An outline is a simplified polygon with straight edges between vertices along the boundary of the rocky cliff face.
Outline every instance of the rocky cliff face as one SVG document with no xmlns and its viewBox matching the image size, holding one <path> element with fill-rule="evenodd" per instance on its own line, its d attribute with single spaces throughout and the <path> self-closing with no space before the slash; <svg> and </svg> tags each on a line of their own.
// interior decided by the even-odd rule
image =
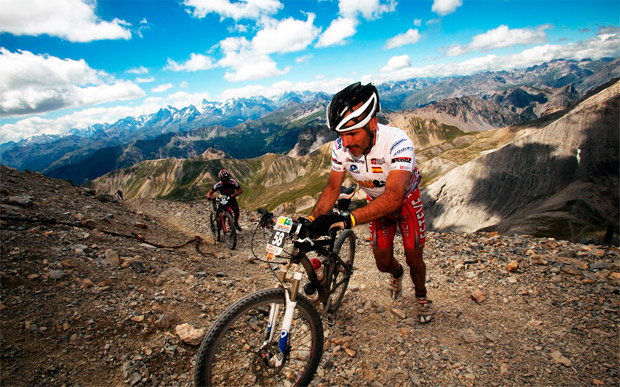
<svg viewBox="0 0 620 387">
<path fill-rule="evenodd" d="M 434 230 L 472 231 L 482 229 L 499 231 L 503 233 L 525 233 L 535 235 L 553 235 L 569 239 L 576 239 L 589 236 L 600 236 L 610 226 L 618 227 L 619 221 L 618 181 L 619 151 L 620 81 L 585 100 L 558 118 L 535 127 L 531 127 L 520 131 L 512 143 L 452 170 L 424 190 L 428 227 Z"/>
<path fill-rule="evenodd" d="M 445 124 L 455 126 L 464 131 L 481 131 L 521 124 L 565 108 L 576 102 L 581 97 L 572 84 L 564 87 L 539 89 L 531 87 L 522 86 L 492 93 L 483 96 L 475 95 L 468 95 L 456 98 L 448 98 L 408 112 L 419 117 L 436 120 Z"/>
</svg>

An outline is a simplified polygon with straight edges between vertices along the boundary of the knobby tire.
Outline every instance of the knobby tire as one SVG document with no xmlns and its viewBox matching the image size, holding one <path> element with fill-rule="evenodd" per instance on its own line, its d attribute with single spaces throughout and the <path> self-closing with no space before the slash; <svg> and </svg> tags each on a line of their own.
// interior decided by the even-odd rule
<svg viewBox="0 0 620 387">
<path fill-rule="evenodd" d="M 216 321 L 203 340 L 197 355 L 194 382 L 195 386 L 211 386 L 215 385 L 236 386 L 245 386 L 254 385 L 267 386 L 291 384 L 304 386 L 310 384 L 322 356 L 324 335 L 321 320 L 316 307 L 305 297 L 299 294 L 289 337 L 289 345 L 283 365 L 277 368 L 266 365 L 266 358 L 276 353 L 280 327 L 285 308 L 285 290 L 281 288 L 259 290 L 238 301 L 225 311 Z M 274 327 L 275 331 L 273 341 L 261 349 L 264 340 L 271 302 L 280 305 L 278 318 Z"/>
<path fill-rule="evenodd" d="M 237 240 L 236 230 L 233 217 L 229 212 L 222 213 L 222 228 L 224 236 L 225 241 L 228 246 L 231 250 L 235 249 Z"/>
<path fill-rule="evenodd" d="M 332 296 L 328 312 L 333 313 L 338 309 L 342 302 L 352 273 L 355 254 L 355 233 L 351 230 L 344 230 L 338 237 L 334 245 L 333 251 L 338 255 L 339 259 L 336 263 L 335 267 L 335 271 L 331 278 L 330 289 Z"/>
<path fill-rule="evenodd" d="M 215 241 L 219 241 L 220 237 L 220 233 L 218 225 L 217 218 L 216 214 L 212 212 L 210 215 L 210 222 L 211 230 L 213 234 Z"/>
</svg>

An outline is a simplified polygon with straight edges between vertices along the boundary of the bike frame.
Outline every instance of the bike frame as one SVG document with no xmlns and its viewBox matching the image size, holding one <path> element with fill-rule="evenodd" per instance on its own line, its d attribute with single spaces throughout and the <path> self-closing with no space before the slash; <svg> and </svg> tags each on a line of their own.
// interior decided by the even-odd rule
<svg viewBox="0 0 620 387">
<path fill-rule="evenodd" d="M 227 232 L 226 225 L 224 221 L 224 216 L 223 218 L 224 213 L 229 213 L 232 215 L 234 220 L 234 212 L 233 210 L 228 203 L 224 205 L 218 200 L 217 199 L 218 204 L 215 210 L 216 212 L 216 216 L 220 221 L 219 225 L 220 223 L 221 227 L 216 224 L 216 228 L 217 227 L 225 232 Z"/>
</svg>

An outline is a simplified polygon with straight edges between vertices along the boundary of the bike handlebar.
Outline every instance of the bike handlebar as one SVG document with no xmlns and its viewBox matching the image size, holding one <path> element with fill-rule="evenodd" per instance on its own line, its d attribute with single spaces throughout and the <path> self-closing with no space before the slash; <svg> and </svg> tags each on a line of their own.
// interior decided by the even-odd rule
<svg viewBox="0 0 620 387">
<path fill-rule="evenodd" d="M 319 245 L 325 245 L 327 242 L 332 243 L 336 239 L 337 229 L 330 229 L 329 234 L 330 240 L 321 239 L 321 237 L 313 238 L 309 235 L 309 227 L 311 223 L 310 221 L 293 221 L 292 227 L 288 235 L 291 238 L 298 237 L 292 242 L 298 247 L 302 247 L 299 245 L 308 244 L 313 247 L 318 242 Z M 258 208 L 256 211 L 262 215 L 258 225 L 264 227 L 271 221 L 274 225 L 277 221 L 277 218 L 270 212 L 263 208 Z"/>
</svg>

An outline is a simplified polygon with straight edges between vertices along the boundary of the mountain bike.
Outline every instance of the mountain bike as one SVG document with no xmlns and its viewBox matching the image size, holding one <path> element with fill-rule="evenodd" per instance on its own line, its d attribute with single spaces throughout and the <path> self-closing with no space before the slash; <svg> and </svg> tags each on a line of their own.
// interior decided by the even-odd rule
<svg viewBox="0 0 620 387">
<path fill-rule="evenodd" d="M 220 233 L 224 234 L 224 239 L 226 243 L 231 250 L 235 249 L 237 241 L 237 237 L 234 220 L 234 214 L 233 210 L 228 203 L 231 197 L 219 194 L 213 203 L 213 210 L 210 215 L 210 227 L 216 241 L 220 242 Z"/>
<path fill-rule="evenodd" d="M 294 221 L 288 217 L 275 217 L 264 209 L 258 209 L 262 215 L 255 231 L 269 231 L 271 235 L 266 243 L 265 258 L 261 258 L 252 250 L 256 258 L 266 262 L 271 272 L 277 280 L 277 287 L 260 290 L 240 299 L 219 316 L 204 338 L 197 355 L 194 382 L 196 386 L 215 385 L 245 386 L 250 385 L 308 385 L 312 379 L 322 356 L 324 335 L 322 321 L 333 322 L 330 315 L 338 309 L 342 302 L 352 273 L 355 253 L 355 236 L 352 230 L 334 231 L 327 237 L 312 239 L 307 235 L 307 223 Z M 307 254 L 316 254 L 322 262 L 322 280 L 309 258 Z M 307 282 L 302 288 L 305 273 Z M 317 297 L 316 301 L 311 301 L 310 297 Z"/>
</svg>

